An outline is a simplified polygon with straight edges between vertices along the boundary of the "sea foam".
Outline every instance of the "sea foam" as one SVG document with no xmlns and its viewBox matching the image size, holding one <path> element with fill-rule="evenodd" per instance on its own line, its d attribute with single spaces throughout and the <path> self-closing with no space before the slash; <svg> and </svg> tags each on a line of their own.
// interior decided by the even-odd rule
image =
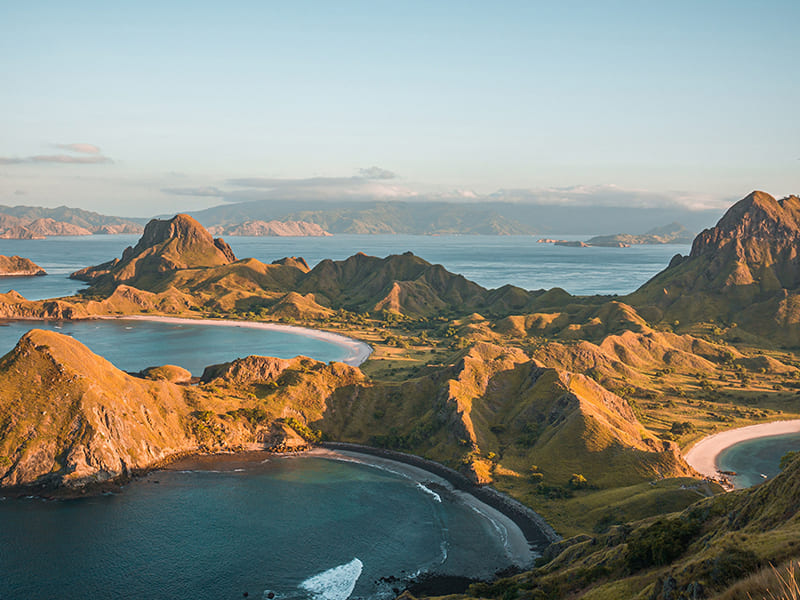
<svg viewBox="0 0 800 600">
<path fill-rule="evenodd" d="M 363 570 L 363 563 L 355 557 L 352 561 L 325 571 L 306 580 L 298 586 L 311 594 L 313 600 L 347 600 L 351 594 Z"/>
</svg>

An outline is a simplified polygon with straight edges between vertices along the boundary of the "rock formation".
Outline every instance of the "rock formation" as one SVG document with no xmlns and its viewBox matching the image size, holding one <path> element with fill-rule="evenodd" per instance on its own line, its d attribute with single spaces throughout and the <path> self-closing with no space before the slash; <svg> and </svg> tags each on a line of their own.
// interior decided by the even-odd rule
<svg viewBox="0 0 800 600">
<path fill-rule="evenodd" d="M 0 255 L 0 277 L 15 276 L 37 276 L 46 275 L 46 271 L 27 258 L 14 255 L 10 257 Z"/>
</svg>

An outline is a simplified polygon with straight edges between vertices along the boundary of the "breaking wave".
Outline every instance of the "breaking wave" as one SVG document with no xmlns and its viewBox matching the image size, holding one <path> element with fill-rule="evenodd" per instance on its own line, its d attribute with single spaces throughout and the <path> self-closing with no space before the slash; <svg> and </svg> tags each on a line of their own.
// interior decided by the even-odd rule
<svg viewBox="0 0 800 600">
<path fill-rule="evenodd" d="M 313 600 L 347 600 L 351 594 L 363 570 L 363 563 L 357 557 L 351 561 L 328 570 L 311 577 L 300 584 L 300 588 L 310 593 Z"/>
</svg>

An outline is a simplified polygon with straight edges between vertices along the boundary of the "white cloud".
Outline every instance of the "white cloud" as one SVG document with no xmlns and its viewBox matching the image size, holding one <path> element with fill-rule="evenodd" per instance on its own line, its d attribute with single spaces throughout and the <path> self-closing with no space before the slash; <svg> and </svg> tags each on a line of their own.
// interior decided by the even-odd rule
<svg viewBox="0 0 800 600">
<path fill-rule="evenodd" d="M 85 143 L 72 143 L 70 144 L 53 144 L 53 147 L 60 149 L 78 153 L 95 155 L 93 154 L 100 154 L 100 148 L 96 145 Z"/>
</svg>

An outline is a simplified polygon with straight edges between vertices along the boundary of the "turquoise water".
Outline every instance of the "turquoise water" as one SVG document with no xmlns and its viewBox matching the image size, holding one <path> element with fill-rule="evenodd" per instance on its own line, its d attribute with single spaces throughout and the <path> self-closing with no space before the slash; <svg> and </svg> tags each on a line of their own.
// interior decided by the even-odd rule
<svg viewBox="0 0 800 600">
<path fill-rule="evenodd" d="M 731 477 L 736 488 L 750 487 L 775 476 L 780 472 L 779 464 L 781 457 L 788 452 L 800 450 L 800 433 L 789 434 L 759 438 L 738 443 L 724 450 L 718 457 L 718 466 L 721 471 L 735 471 L 737 475 Z"/>
<path fill-rule="evenodd" d="M 148 367 L 169 364 L 181 366 L 200 376 L 206 366 L 230 361 L 250 355 L 258 355 L 286 358 L 303 355 L 327 362 L 335 360 L 340 361 L 350 356 L 349 350 L 332 342 L 306 337 L 298 334 L 241 327 L 184 323 L 178 324 L 139 320 L 116 319 L 112 320 L 90 320 L 66 322 L 46 321 L 18 321 L 0 322 L 0 356 L 13 349 L 20 337 L 32 328 L 52 330 L 75 338 L 122 370 L 136 373 Z"/>
<path fill-rule="evenodd" d="M 262 598 L 272 590 L 278 599 L 344 600 L 349 596 L 365 598 L 394 597 L 391 586 L 377 581 L 385 576 L 403 577 L 421 571 L 485 577 L 510 564 L 493 524 L 454 497 L 440 491 L 441 503 L 411 480 L 375 467 L 314 458 L 259 458 L 255 460 L 222 460 L 179 465 L 128 485 L 121 494 L 66 501 L 0 500 L 0 599 L 56 598 L 60 600 L 96 598 L 217 600 L 227 598 Z"/>
<path fill-rule="evenodd" d="M 536 236 L 482 236 L 338 235 L 324 238 L 300 237 L 236 237 L 226 238 L 239 258 L 253 257 L 268 263 L 286 256 L 303 256 L 312 267 L 325 258 L 342 260 L 360 251 L 380 257 L 410 251 L 433 263 L 438 263 L 489 289 L 511 284 L 527 289 L 546 289 L 560 287 L 574 294 L 623 294 L 631 292 L 666 267 L 675 253 L 687 254 L 691 248 L 686 245 L 635 246 L 628 248 L 571 248 L 536 243 Z M 45 277 L 11 278 L 0 280 L 0 293 L 14 288 L 29 300 L 72 295 L 85 284 L 67 279 L 68 274 L 82 267 L 101 263 L 120 256 L 125 247 L 136 243 L 138 235 L 49 238 L 45 240 L 0 240 L 0 255 L 25 255 L 51 274 Z M 585 236 L 553 236 L 568 239 L 584 239 Z"/>
</svg>

